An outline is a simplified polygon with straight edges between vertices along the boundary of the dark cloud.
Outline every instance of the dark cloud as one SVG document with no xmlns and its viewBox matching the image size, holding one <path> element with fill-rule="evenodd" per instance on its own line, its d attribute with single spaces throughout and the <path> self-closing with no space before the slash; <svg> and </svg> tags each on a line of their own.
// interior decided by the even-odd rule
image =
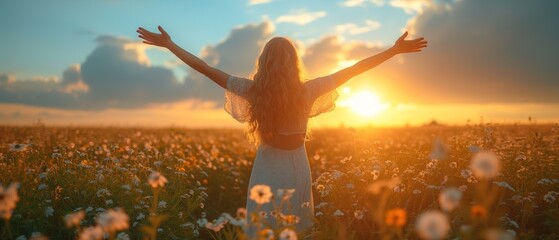
<svg viewBox="0 0 559 240">
<path fill-rule="evenodd" d="M 463 0 L 455 3 L 448 8 L 446 4 L 428 8 L 410 22 L 410 27 L 416 36 L 425 36 L 429 41 L 429 48 L 420 54 L 406 55 L 404 64 L 391 63 L 383 69 L 385 74 L 396 80 L 398 84 L 404 85 L 415 90 L 405 94 L 404 99 L 415 102 L 438 102 L 445 101 L 477 103 L 490 102 L 559 102 L 559 70 L 556 65 L 559 54 L 559 29 L 555 26 L 559 21 L 559 14 L 555 13 L 559 6 L 559 1 L 549 0 L 540 1 L 500 0 L 489 1 L 481 0 Z"/>
<path fill-rule="evenodd" d="M 15 81 L 15 77 L 12 75 L 11 75 L 4 73 L 0 73 L 0 87 L 5 86 Z"/>
<path fill-rule="evenodd" d="M 555 67 L 559 53 L 559 48 L 555 46 L 559 39 L 559 29 L 550 27 L 552 23 L 559 22 L 559 14 L 555 14 L 553 9 L 559 8 L 559 1 L 544 1 L 540 4 L 528 1 L 505 1 L 464 0 L 451 4 L 446 0 L 426 5 L 419 15 L 410 21 L 408 28 L 416 36 L 425 36 L 429 41 L 429 47 L 421 53 L 401 55 L 351 80 L 350 85 L 367 85 L 396 102 L 427 103 L 519 103 L 523 102 L 542 103 L 559 103 L 559 68 Z M 337 68 L 339 60 L 360 60 L 376 54 L 387 48 L 360 42 L 345 42 L 336 36 L 327 36 L 308 46 L 303 60 L 310 74 L 316 76 L 332 73 Z"/>
<path fill-rule="evenodd" d="M 81 65 L 71 65 L 62 73 L 62 79 L 40 77 L 32 79 L 20 79 L 16 80 L 12 75 L 0 74 L 0 101 L 8 103 L 21 103 L 30 105 L 72 109 L 88 109 L 97 110 L 109 108 L 130 108 L 143 107 L 149 104 L 168 102 L 186 98 L 184 85 L 178 82 L 171 70 L 161 67 L 150 66 L 144 50 L 145 46 L 131 40 L 109 36 L 101 36 L 96 39 L 97 46 Z"/>
<path fill-rule="evenodd" d="M 81 66 L 81 73 L 84 83 L 88 86 L 87 103 L 87 108 L 105 108 L 109 107 L 118 108 L 127 108 L 142 107 L 152 103 L 160 103 L 173 101 L 185 98 L 183 84 L 179 83 L 171 70 L 162 67 L 154 66 L 150 66 L 147 57 L 142 49 L 144 46 L 139 43 L 124 39 L 107 36 L 102 36 L 97 39 L 98 45 Z"/>
<path fill-rule="evenodd" d="M 76 104 L 75 98 L 67 94 L 61 94 L 61 90 L 60 81 L 55 78 L 51 78 L 37 77 L 32 79 L 16 80 L 15 76 L 2 73 L 0 73 L 0 102 L 7 103 L 18 103 L 39 106 L 70 108 Z"/>
<path fill-rule="evenodd" d="M 64 71 L 62 76 L 63 78 L 61 85 L 66 86 L 79 83 L 79 82 L 83 82 L 80 70 L 80 65 L 72 65 L 69 67 Z"/>
<path fill-rule="evenodd" d="M 66 69 L 63 73 L 63 77 L 61 83 L 60 82 L 61 87 L 64 92 L 76 95 L 78 95 L 89 91 L 89 86 L 83 81 L 82 76 L 80 69 L 80 65 L 75 64 L 77 65 L 72 65 Z"/>
</svg>

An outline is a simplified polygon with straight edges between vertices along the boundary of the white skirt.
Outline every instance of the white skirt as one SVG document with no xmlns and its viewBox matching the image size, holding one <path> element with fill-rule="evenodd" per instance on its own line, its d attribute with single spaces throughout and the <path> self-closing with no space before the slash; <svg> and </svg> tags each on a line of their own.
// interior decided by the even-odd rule
<svg viewBox="0 0 559 240">
<path fill-rule="evenodd" d="M 268 224 L 258 227 L 252 224 L 245 226 L 245 232 L 249 237 L 253 237 L 256 231 L 270 226 L 273 227 L 277 226 L 273 216 L 269 213 L 274 210 L 280 210 L 282 214 L 287 215 L 291 214 L 297 216 L 301 219 L 296 225 L 297 232 L 305 231 L 313 226 L 314 208 L 311 181 L 311 174 L 310 167 L 306 152 L 305 145 L 293 150 L 284 150 L 272 147 L 265 144 L 261 144 L 258 149 L 254 162 L 250 178 L 246 207 L 247 213 L 247 222 L 250 222 L 250 213 L 256 210 L 259 214 L 262 210 L 269 215 L 265 219 Z M 282 209 L 274 209 L 272 202 L 264 204 L 258 208 L 256 202 L 250 199 L 250 189 L 255 185 L 261 184 L 271 186 L 272 194 L 276 195 L 278 189 L 295 189 L 295 191 L 290 199 L 290 204 L 284 204 Z M 275 199 L 276 203 L 279 203 L 280 199 Z"/>
</svg>

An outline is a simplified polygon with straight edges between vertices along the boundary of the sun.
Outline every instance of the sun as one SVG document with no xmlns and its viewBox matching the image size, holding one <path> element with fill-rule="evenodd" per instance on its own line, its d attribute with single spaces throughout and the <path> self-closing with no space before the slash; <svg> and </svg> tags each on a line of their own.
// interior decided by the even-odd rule
<svg viewBox="0 0 559 240">
<path fill-rule="evenodd" d="M 353 112 L 361 116 L 365 117 L 369 117 L 376 116 L 381 113 L 388 109 L 390 104 L 381 101 L 377 94 L 371 91 L 367 90 L 361 90 L 356 92 L 352 92 L 350 87 L 345 87 L 342 89 L 342 93 L 345 97 L 338 102 L 339 107 L 347 107 Z"/>
</svg>

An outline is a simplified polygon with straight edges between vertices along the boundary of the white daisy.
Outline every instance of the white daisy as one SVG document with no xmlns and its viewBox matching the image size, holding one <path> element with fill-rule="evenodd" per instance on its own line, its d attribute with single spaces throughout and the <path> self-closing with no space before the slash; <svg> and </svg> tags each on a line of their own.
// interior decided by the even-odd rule
<svg viewBox="0 0 559 240">
<path fill-rule="evenodd" d="M 271 188 L 269 186 L 265 185 L 254 185 L 251 189 L 249 198 L 254 201 L 258 204 L 264 204 L 270 202 L 270 200 L 272 196 Z"/>
<path fill-rule="evenodd" d="M 148 181 L 152 188 L 156 188 L 163 187 L 168 181 L 163 175 L 158 172 L 152 172 L 148 178 Z"/>
<path fill-rule="evenodd" d="M 485 179 L 494 178 L 499 174 L 500 168 L 500 163 L 498 157 L 494 153 L 487 151 L 481 151 L 474 156 L 471 162 L 470 168 L 471 168 L 473 173 L 476 178 Z"/>
<path fill-rule="evenodd" d="M 462 196 L 462 192 L 456 188 L 448 188 L 440 192 L 439 197 L 440 198 L 438 198 L 440 206 L 444 211 L 449 212 L 453 211 L 460 203 L 461 198 Z"/>
<path fill-rule="evenodd" d="M 115 209 L 110 209 L 107 211 L 99 214 L 98 219 L 97 217 L 97 222 L 105 231 L 110 232 L 114 232 L 124 230 L 129 228 L 129 218 L 127 214 L 121 209 L 113 210 Z"/>
<path fill-rule="evenodd" d="M 420 237 L 424 239 L 434 240 L 445 239 L 450 229 L 449 221 L 447 216 L 443 213 L 439 211 L 434 210 L 430 210 L 420 214 L 417 220 L 415 228 Z"/>
<path fill-rule="evenodd" d="M 27 150 L 28 145 L 19 143 L 15 144 L 9 144 L 10 147 L 10 151 L 15 152 L 22 152 L 26 150 Z"/>
<path fill-rule="evenodd" d="M 295 232 L 292 230 L 287 228 L 283 230 L 282 230 L 279 235 L 279 239 L 282 240 L 297 240 L 297 236 Z"/>
</svg>

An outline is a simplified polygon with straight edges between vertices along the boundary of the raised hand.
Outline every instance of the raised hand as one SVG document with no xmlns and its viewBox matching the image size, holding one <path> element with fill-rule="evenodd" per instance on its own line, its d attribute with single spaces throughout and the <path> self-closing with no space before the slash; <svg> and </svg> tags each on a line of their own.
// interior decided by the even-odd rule
<svg viewBox="0 0 559 240">
<path fill-rule="evenodd" d="M 428 43 L 423 37 L 411 40 L 405 40 L 408 34 L 407 30 L 402 36 L 398 38 L 393 47 L 394 50 L 398 53 L 403 53 L 420 52 L 423 48 L 427 47 L 427 43 Z"/>
<path fill-rule="evenodd" d="M 137 33 L 139 33 L 138 37 L 142 38 L 144 43 L 157 46 L 162 47 L 168 48 L 172 43 L 172 41 L 168 33 L 160 26 L 158 26 L 158 30 L 160 31 L 160 34 L 152 32 L 149 31 L 141 27 L 137 28 Z"/>
</svg>

